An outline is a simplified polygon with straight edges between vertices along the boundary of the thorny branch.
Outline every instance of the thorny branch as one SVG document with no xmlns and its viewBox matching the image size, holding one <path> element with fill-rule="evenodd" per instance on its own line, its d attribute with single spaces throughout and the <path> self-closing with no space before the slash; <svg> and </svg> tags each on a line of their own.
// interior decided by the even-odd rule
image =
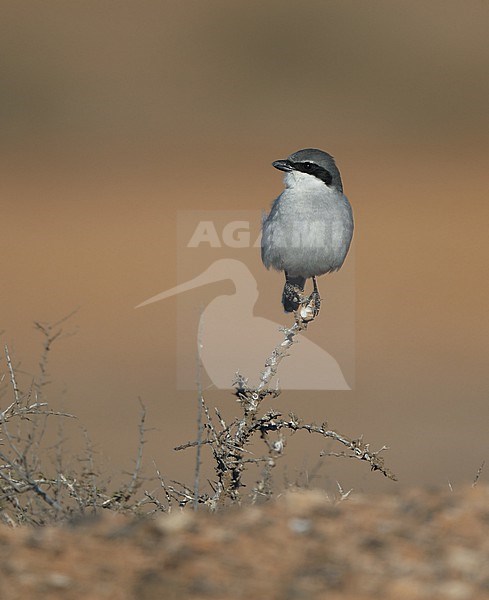
<svg viewBox="0 0 489 600">
<path fill-rule="evenodd" d="M 191 495 L 188 488 L 182 489 L 177 493 L 175 488 L 165 490 L 182 504 L 188 502 L 208 504 L 213 508 L 241 500 L 240 489 L 243 485 L 242 479 L 246 466 L 251 463 L 265 463 L 262 479 L 253 491 L 252 498 L 269 495 L 271 469 L 275 466 L 275 459 L 283 454 L 285 443 L 283 432 L 294 432 L 302 430 L 328 438 L 345 446 L 349 450 L 336 453 L 322 451 L 321 456 L 333 455 L 340 457 L 346 457 L 368 462 L 373 471 L 379 471 L 385 476 L 393 481 L 397 480 L 395 474 L 385 466 L 384 459 L 380 454 L 386 447 L 374 452 L 362 438 L 352 439 L 329 428 L 326 422 L 319 425 L 304 422 L 294 414 L 289 414 L 287 419 L 283 419 L 281 413 L 271 410 L 260 417 L 258 413 L 262 402 L 267 396 L 276 397 L 281 393 L 278 388 L 272 389 L 268 387 L 271 380 L 276 374 L 281 361 L 288 355 L 297 334 L 306 329 L 318 313 L 310 311 L 310 306 L 306 304 L 295 313 L 295 322 L 291 327 L 282 329 L 284 337 L 282 341 L 272 352 L 265 362 L 265 368 L 256 387 L 250 387 L 246 378 L 238 372 L 234 384 L 236 397 L 243 410 L 243 414 L 228 424 L 224 422 L 216 408 L 216 415 L 220 425 L 215 423 L 202 396 L 201 400 L 206 420 L 204 426 L 205 435 L 199 440 L 180 445 L 174 450 L 180 450 L 192 447 L 210 446 L 214 458 L 217 481 L 213 487 L 214 493 L 212 497 L 205 495 L 185 499 Z M 267 447 L 268 455 L 259 457 L 251 456 L 247 448 L 256 432 L 260 434 Z M 272 442 L 268 439 L 270 434 L 278 435 L 278 439 Z"/>
<path fill-rule="evenodd" d="M 112 493 L 106 489 L 108 481 L 101 481 L 95 467 L 93 457 L 94 452 L 86 432 L 87 447 L 85 456 L 75 457 L 76 463 L 74 467 L 67 462 L 63 444 L 61 424 L 57 442 L 54 446 L 45 444 L 45 434 L 52 417 L 74 417 L 72 414 L 51 410 L 47 401 L 42 400 L 42 387 L 47 385 L 48 357 L 53 343 L 63 337 L 60 326 L 70 315 L 53 325 L 36 323 L 36 327 L 44 336 L 43 351 L 39 365 L 39 375 L 32 380 L 27 391 L 23 391 L 17 377 L 19 371 L 15 369 L 9 348 L 5 346 L 6 369 L 9 374 L 11 397 L 6 407 L 0 410 L 0 521 L 13 526 L 20 523 L 39 525 L 65 519 L 75 514 L 84 514 L 88 508 L 94 514 L 99 508 L 136 513 L 146 504 L 154 504 L 157 510 L 168 510 L 169 506 L 155 498 L 151 500 L 151 492 L 144 492 L 142 499 L 134 498 L 144 480 L 141 474 L 146 430 L 145 424 L 146 410 L 142 402 L 139 429 L 139 442 L 135 464 L 128 483 Z M 54 471 L 51 459 L 53 451 L 55 455 Z"/>
</svg>

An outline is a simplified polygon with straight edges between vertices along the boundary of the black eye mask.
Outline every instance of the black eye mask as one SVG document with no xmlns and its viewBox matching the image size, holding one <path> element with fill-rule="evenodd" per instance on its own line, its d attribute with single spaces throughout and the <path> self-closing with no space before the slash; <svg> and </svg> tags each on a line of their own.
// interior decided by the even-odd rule
<svg viewBox="0 0 489 600">
<path fill-rule="evenodd" d="M 304 162 L 296 162 L 288 161 L 294 170 L 302 172 L 313 175 L 322 181 L 327 185 L 331 185 L 332 181 L 332 176 L 330 172 L 326 169 L 314 163 L 306 161 Z"/>
</svg>

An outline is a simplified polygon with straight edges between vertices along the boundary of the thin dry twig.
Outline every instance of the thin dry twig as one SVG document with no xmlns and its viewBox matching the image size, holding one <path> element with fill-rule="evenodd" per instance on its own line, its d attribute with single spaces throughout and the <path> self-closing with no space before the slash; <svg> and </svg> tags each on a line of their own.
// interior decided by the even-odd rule
<svg viewBox="0 0 489 600">
<path fill-rule="evenodd" d="M 203 338 L 202 334 L 204 323 L 204 318 L 203 309 L 201 306 L 201 311 L 198 334 L 197 363 L 197 386 L 198 396 L 197 419 L 197 446 L 195 463 L 194 486 L 194 510 L 198 509 L 198 503 L 200 483 L 201 458 L 203 427 L 203 400 L 202 377 L 202 364 L 201 355 L 203 348 Z"/>
<path fill-rule="evenodd" d="M 485 461 L 484 459 L 478 469 L 473 482 L 472 485 L 472 487 L 476 487 L 477 485 L 483 470 L 485 465 Z"/>
</svg>

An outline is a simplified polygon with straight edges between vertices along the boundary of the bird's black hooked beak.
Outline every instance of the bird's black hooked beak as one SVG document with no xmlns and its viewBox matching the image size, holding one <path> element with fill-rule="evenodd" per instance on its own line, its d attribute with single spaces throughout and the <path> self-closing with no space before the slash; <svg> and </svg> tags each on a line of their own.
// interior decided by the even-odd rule
<svg viewBox="0 0 489 600">
<path fill-rule="evenodd" d="M 277 160 L 272 163 L 272 166 L 279 170 L 286 172 L 289 172 L 293 170 L 293 167 L 289 160 Z"/>
</svg>

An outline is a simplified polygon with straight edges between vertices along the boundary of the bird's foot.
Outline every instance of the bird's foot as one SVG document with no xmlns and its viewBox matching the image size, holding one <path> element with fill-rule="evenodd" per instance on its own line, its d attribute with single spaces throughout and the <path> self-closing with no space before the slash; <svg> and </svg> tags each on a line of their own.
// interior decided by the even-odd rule
<svg viewBox="0 0 489 600">
<path fill-rule="evenodd" d="M 302 305 L 304 301 L 303 290 L 297 285 L 295 285 L 287 281 L 284 287 L 282 300 L 284 308 L 287 312 L 293 312 L 298 310 Z"/>
<path fill-rule="evenodd" d="M 315 319 L 319 313 L 321 301 L 319 293 L 316 288 L 309 297 L 305 298 L 302 302 L 299 310 L 299 314 L 303 322 L 307 322 L 311 321 Z"/>
</svg>

